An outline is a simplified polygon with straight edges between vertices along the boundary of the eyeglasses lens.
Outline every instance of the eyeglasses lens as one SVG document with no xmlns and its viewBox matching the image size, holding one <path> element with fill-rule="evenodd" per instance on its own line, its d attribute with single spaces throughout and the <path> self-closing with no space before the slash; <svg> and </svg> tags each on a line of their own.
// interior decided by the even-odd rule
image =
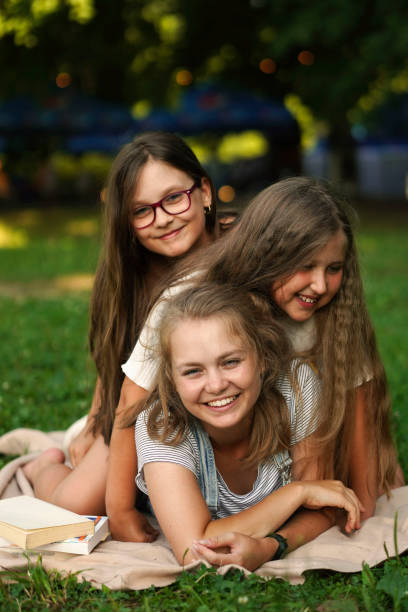
<svg viewBox="0 0 408 612">
<path fill-rule="evenodd" d="M 170 214 L 179 214 L 183 212 L 189 208 L 189 198 L 188 194 L 184 192 L 171 194 L 162 200 L 162 208 Z"/>
<path fill-rule="evenodd" d="M 160 206 L 165 212 L 171 215 L 181 214 L 190 208 L 190 202 L 189 195 L 185 192 L 171 193 L 161 201 Z M 153 223 L 155 216 L 155 206 L 146 206 L 144 207 L 140 207 L 133 213 L 134 225 L 137 229 L 142 229 Z"/>
</svg>

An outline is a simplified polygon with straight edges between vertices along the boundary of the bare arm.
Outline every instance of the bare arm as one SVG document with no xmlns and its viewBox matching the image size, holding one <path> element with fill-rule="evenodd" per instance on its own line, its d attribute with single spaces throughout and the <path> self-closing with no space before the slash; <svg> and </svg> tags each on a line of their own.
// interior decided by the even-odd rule
<svg viewBox="0 0 408 612">
<path fill-rule="evenodd" d="M 126 541 L 153 541 L 157 535 L 157 531 L 151 527 L 147 520 L 135 509 L 135 503 L 137 490 L 135 480 L 137 469 L 137 458 L 134 437 L 134 427 L 122 428 L 121 424 L 123 419 L 130 407 L 144 399 L 148 392 L 134 383 L 131 379 L 125 377 L 122 387 L 119 404 L 116 413 L 109 449 L 108 470 L 106 494 L 106 507 L 110 522 L 111 533 L 115 539 Z"/>
<path fill-rule="evenodd" d="M 192 553 L 195 557 L 205 559 L 210 563 L 217 566 L 232 564 L 237 564 L 252 571 L 264 563 L 272 560 L 278 548 L 278 542 L 273 538 L 268 537 L 260 538 L 248 536 L 235 532 L 228 532 L 217 536 L 194 542 L 192 548 Z M 289 552 L 310 541 L 335 524 L 334 512 L 330 508 L 326 511 L 300 509 L 288 521 L 285 525 L 276 531 L 287 540 Z"/>
<path fill-rule="evenodd" d="M 218 536 L 194 543 L 192 553 L 198 558 L 202 558 L 215 565 L 238 564 L 252 571 L 264 563 L 272 559 L 278 548 L 277 540 L 268 537 L 264 538 L 249 537 L 241 533 L 229 532 Z M 276 531 L 287 540 L 289 552 L 312 540 L 335 524 L 335 509 L 327 508 L 319 510 L 309 510 L 301 507 Z M 292 456 L 293 464 L 292 468 L 293 478 L 301 480 L 315 480 L 318 476 L 318 459 L 312 436 L 300 442 L 292 448 Z"/>
<path fill-rule="evenodd" d="M 368 423 L 367 414 L 369 407 L 367 403 L 366 389 L 369 382 L 357 388 L 356 400 L 354 429 L 351 447 L 350 466 L 350 485 L 363 503 L 365 510 L 362 514 L 362 520 L 368 518 L 374 514 L 378 494 L 377 465 L 377 459 L 373 447 L 370 448 L 370 442 L 373 438 L 374 434 Z"/>
<path fill-rule="evenodd" d="M 69 446 L 69 452 L 72 466 L 75 467 L 78 465 L 94 442 L 95 440 L 95 435 L 92 429 L 94 416 L 97 414 L 100 406 L 100 390 L 101 384 L 99 376 L 96 382 L 92 401 L 85 426 L 82 430 L 71 442 Z"/>
<path fill-rule="evenodd" d="M 359 510 L 358 501 L 352 492 L 336 481 L 314 482 L 294 482 L 273 492 L 256 505 L 226 518 L 212 520 L 208 509 L 203 498 L 194 474 L 182 466 L 170 463 L 155 462 L 144 465 L 144 475 L 150 498 L 157 518 L 179 562 L 190 562 L 194 557 L 191 550 L 194 541 L 215 537 L 227 532 L 236 532 L 256 538 L 263 538 L 269 533 L 279 528 L 297 509 L 303 505 L 313 508 L 329 505 L 345 507 L 350 514 L 349 522 L 352 529 L 359 526 Z"/>
</svg>

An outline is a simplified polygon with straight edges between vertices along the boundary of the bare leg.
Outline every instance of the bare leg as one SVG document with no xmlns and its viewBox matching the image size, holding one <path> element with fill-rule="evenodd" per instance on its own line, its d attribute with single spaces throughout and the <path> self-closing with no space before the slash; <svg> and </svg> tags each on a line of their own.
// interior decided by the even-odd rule
<svg viewBox="0 0 408 612">
<path fill-rule="evenodd" d="M 58 449 L 49 449 L 27 465 L 24 469 L 26 476 L 32 483 L 36 497 L 81 514 L 105 514 L 105 497 L 107 469 L 108 448 L 105 444 L 102 436 L 98 436 L 92 446 L 74 470 L 63 464 L 64 454 Z"/>
<path fill-rule="evenodd" d="M 36 481 L 39 473 L 45 468 L 52 465 L 56 466 L 59 465 L 63 468 L 69 469 L 68 467 L 63 465 L 65 460 L 65 456 L 62 450 L 58 448 L 50 448 L 42 452 L 36 459 L 35 459 L 26 464 L 23 468 L 25 475 L 32 484 Z"/>
</svg>

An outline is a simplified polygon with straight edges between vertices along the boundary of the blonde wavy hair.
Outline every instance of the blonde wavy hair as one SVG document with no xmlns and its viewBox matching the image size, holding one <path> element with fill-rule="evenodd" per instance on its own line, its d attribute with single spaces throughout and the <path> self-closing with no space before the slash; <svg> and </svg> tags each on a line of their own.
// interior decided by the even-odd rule
<svg viewBox="0 0 408 612">
<path fill-rule="evenodd" d="M 283 397 L 276 387 L 278 377 L 288 370 L 289 347 L 285 335 L 279 325 L 270 315 L 270 308 L 267 300 L 242 291 L 229 285 L 212 283 L 201 283 L 187 288 L 166 302 L 160 325 L 160 339 L 158 353 L 159 368 L 156 387 L 143 407 L 148 410 L 147 428 L 150 437 L 170 445 L 177 445 L 184 437 L 191 416 L 184 406 L 175 387 L 172 370 L 171 335 L 180 323 L 187 320 L 203 320 L 215 317 L 220 318 L 230 334 L 241 339 L 243 343 L 255 352 L 262 382 L 260 394 L 255 404 L 248 451 L 244 462 L 256 465 L 277 452 L 290 447 L 290 423 L 287 406 Z"/>
</svg>

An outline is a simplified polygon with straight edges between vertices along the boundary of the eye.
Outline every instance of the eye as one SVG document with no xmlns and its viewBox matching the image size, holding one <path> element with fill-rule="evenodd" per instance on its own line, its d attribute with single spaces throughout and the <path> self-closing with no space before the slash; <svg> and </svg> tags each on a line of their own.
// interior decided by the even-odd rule
<svg viewBox="0 0 408 612">
<path fill-rule="evenodd" d="M 147 206 L 143 207 L 141 207 L 134 209 L 132 213 L 133 217 L 138 218 L 142 218 L 146 216 L 150 213 L 151 207 Z"/>
<path fill-rule="evenodd" d="M 182 376 L 185 377 L 189 377 L 191 378 L 196 376 L 200 374 L 201 372 L 200 368 L 189 368 L 183 371 L 182 372 Z"/>
<path fill-rule="evenodd" d="M 242 361 L 242 359 L 238 358 L 232 358 L 223 362 L 223 366 L 229 368 L 233 368 L 239 365 Z"/>
<path fill-rule="evenodd" d="M 313 269 L 314 265 L 312 264 L 306 264 L 302 266 L 301 270 L 305 271 L 309 271 Z"/>
<path fill-rule="evenodd" d="M 177 203 L 183 198 L 184 194 L 183 192 L 177 192 L 170 194 L 165 198 L 164 197 L 163 202 L 166 206 L 166 204 L 175 204 Z"/>
<path fill-rule="evenodd" d="M 336 274 L 342 270 L 344 266 L 345 265 L 341 263 L 338 264 L 333 264 L 329 266 L 328 265 L 327 271 L 328 269 L 329 274 Z"/>
</svg>

